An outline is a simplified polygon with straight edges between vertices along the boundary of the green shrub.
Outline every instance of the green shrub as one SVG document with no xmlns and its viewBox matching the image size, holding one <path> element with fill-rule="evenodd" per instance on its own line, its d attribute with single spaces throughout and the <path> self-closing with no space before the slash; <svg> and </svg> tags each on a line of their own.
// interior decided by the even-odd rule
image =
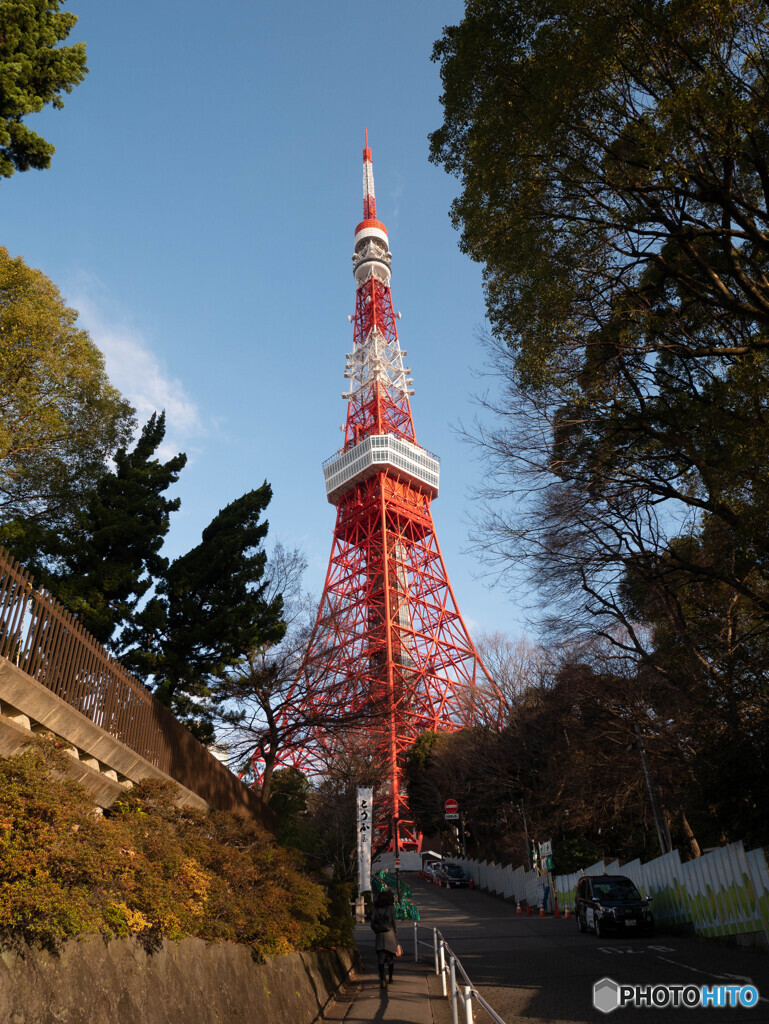
<svg viewBox="0 0 769 1024">
<path fill-rule="evenodd" d="M 323 887 L 307 875 L 300 855 L 277 846 L 272 836 L 253 821 L 223 812 L 201 813 L 177 808 L 173 802 L 174 786 L 152 779 L 127 792 L 103 817 L 98 815 L 85 789 L 65 778 L 66 759 L 47 742 L 40 742 L 17 757 L 0 760 L 0 945 L 22 951 L 29 943 L 55 951 L 68 936 L 99 934 L 108 938 L 136 933 L 151 945 L 163 937 L 177 940 L 190 934 L 210 941 L 225 940 L 249 944 L 256 959 L 338 942 L 339 928 Z"/>
<path fill-rule="evenodd" d="M 329 931 L 328 940 L 330 945 L 343 946 L 351 946 L 355 945 L 354 934 L 354 922 L 351 905 L 357 891 L 355 883 L 332 881 L 327 883 L 327 891 L 329 899 Z"/>
</svg>

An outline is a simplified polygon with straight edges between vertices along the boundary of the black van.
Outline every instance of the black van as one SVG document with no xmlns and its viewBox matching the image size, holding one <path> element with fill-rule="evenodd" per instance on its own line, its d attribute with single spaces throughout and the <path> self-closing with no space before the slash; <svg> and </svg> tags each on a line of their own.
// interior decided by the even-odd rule
<svg viewBox="0 0 769 1024">
<path fill-rule="evenodd" d="M 599 937 L 609 933 L 637 934 L 652 935 L 654 931 L 654 919 L 649 907 L 649 900 L 641 896 L 633 882 L 625 876 L 604 874 L 600 876 L 584 876 L 579 880 L 576 898 L 576 918 L 579 931 L 583 933 L 590 929 Z"/>
</svg>

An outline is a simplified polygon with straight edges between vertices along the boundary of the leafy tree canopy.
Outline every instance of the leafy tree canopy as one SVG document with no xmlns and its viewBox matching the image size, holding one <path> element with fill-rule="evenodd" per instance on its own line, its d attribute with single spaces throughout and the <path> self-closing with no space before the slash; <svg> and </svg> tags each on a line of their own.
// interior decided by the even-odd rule
<svg viewBox="0 0 769 1024">
<path fill-rule="evenodd" d="M 25 562 L 40 583 L 44 584 L 68 609 L 76 614 L 84 627 L 101 643 L 109 644 L 116 629 L 131 622 L 138 603 L 157 579 L 163 577 L 169 562 L 159 553 L 170 524 L 170 513 L 178 509 L 181 500 L 164 498 L 164 493 L 177 479 L 187 457 L 181 453 L 163 464 L 155 455 L 165 435 L 165 414 L 152 414 L 132 450 L 122 447 L 115 455 L 114 468 L 106 470 L 93 489 L 84 496 L 83 506 L 75 512 L 70 530 L 63 534 L 56 530 L 27 530 L 26 540 L 33 553 Z"/>
<path fill-rule="evenodd" d="M 102 356 L 86 332 L 77 326 L 77 312 L 66 306 L 54 284 L 39 271 L 29 268 L 21 258 L 11 258 L 5 248 L 0 247 L 0 523 L 23 519 L 59 527 L 70 518 L 82 495 L 103 474 L 105 462 L 120 446 L 128 444 L 134 423 L 132 408 L 108 381 Z M 3 529 L 5 544 L 13 539 L 13 527 Z"/>
<path fill-rule="evenodd" d="M 693 357 L 767 347 L 769 315 L 767 204 L 769 118 L 766 34 L 769 11 L 759 0 L 661 0 L 549 0 L 532 4 L 521 0 L 467 0 L 465 19 L 436 42 L 433 57 L 442 64 L 444 125 L 431 136 L 431 157 L 461 178 L 463 190 L 453 207 L 453 220 L 462 227 L 462 248 L 484 265 L 489 314 L 496 333 L 516 349 L 520 371 L 531 384 L 544 383 L 556 372 L 565 380 L 573 370 L 572 354 L 614 323 L 613 343 L 640 352 L 670 348 Z M 693 302 L 705 320 L 694 333 L 679 330 Z"/>
<path fill-rule="evenodd" d="M 432 159 L 460 177 L 463 189 L 452 210 L 466 252 L 484 265 L 485 288 L 504 390 L 496 408 L 502 424 L 482 437 L 493 467 L 488 489 L 513 509 L 487 518 L 483 546 L 503 559 L 527 557 L 544 603 L 569 632 L 601 636 L 620 655 L 652 665 L 684 693 L 702 686 L 710 716 L 721 701 L 751 711 L 757 765 L 766 747 L 767 694 L 752 679 L 767 677 L 766 629 L 769 618 L 769 522 L 767 495 L 769 436 L 769 198 L 768 7 L 758 0 L 539 0 L 467 0 L 464 21 L 445 30 L 434 51 L 444 82 L 444 125 L 431 135 Z M 766 785 L 761 768 L 752 773 L 751 793 Z"/>
<path fill-rule="evenodd" d="M 9 177 L 17 171 L 49 168 L 55 147 L 33 131 L 22 121 L 26 115 L 39 112 L 49 103 L 58 108 L 64 107 L 62 93 L 68 93 L 83 80 L 87 72 L 85 43 L 64 47 L 57 45 L 67 38 L 78 19 L 73 13 L 60 12 L 61 0 L 1 0 L 0 5 L 0 176 Z"/>
<path fill-rule="evenodd" d="M 464 729 L 450 734 L 422 733 L 407 755 L 404 772 L 411 811 L 426 834 L 449 831 L 443 818 L 443 801 L 453 795 L 462 807 L 469 847 L 480 857 L 525 864 L 529 855 L 529 841 L 554 838 L 557 870 L 571 870 L 576 857 L 591 856 L 598 846 L 609 857 L 655 856 L 659 848 L 635 727 L 642 729 L 647 760 L 658 803 L 679 847 L 700 854 L 689 818 L 710 842 L 721 834 L 721 825 L 707 794 L 698 785 L 699 764 L 685 717 L 679 714 L 681 698 L 649 672 L 626 678 L 596 671 L 585 663 L 550 664 L 550 671 L 510 708 L 509 719 L 503 730 Z M 751 840 L 760 842 L 765 830 L 752 833 Z M 742 833 L 729 831 L 730 838 L 739 838 Z"/>
</svg>

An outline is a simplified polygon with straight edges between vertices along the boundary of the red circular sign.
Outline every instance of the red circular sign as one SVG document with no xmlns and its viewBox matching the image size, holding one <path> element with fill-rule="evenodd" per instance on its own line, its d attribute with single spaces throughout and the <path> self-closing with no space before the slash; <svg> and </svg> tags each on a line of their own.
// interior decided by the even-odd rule
<svg viewBox="0 0 769 1024">
<path fill-rule="evenodd" d="M 458 802 L 454 799 L 447 799 L 444 805 L 445 813 L 458 813 Z"/>
</svg>

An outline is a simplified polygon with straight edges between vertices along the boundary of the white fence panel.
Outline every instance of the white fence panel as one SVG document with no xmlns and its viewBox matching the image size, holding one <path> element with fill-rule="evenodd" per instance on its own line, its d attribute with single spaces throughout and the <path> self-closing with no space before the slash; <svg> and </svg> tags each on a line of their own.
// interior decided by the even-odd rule
<svg viewBox="0 0 769 1024">
<path fill-rule="evenodd" d="M 538 907 L 540 898 L 539 889 L 540 879 L 536 872 L 534 870 L 526 872 L 525 883 L 525 897 L 529 905 L 533 908 Z"/>
<path fill-rule="evenodd" d="M 511 865 L 507 865 L 505 869 L 504 896 L 507 899 L 512 897 L 514 893 L 514 885 L 513 881 L 514 875 L 514 871 Z"/>
<path fill-rule="evenodd" d="M 646 895 L 645 889 L 644 866 L 638 858 L 622 866 L 618 873 L 622 874 L 632 880 L 642 895 Z"/>
<path fill-rule="evenodd" d="M 491 865 L 490 872 L 490 891 L 499 895 L 503 895 L 504 889 L 504 884 L 503 867 L 495 862 Z"/>
<path fill-rule="evenodd" d="M 691 918 L 682 873 L 682 867 L 678 850 L 673 850 L 643 865 L 644 892 L 653 899 L 652 908 L 656 922 L 664 924 L 673 924 L 677 925 L 691 923 Z"/>
<path fill-rule="evenodd" d="M 473 882 L 476 887 L 480 887 L 480 867 L 477 861 L 470 862 L 471 866 Z"/>
<path fill-rule="evenodd" d="M 486 888 L 490 893 L 494 893 L 495 889 L 496 866 L 493 862 L 488 862 L 487 866 L 486 881 Z"/>
<path fill-rule="evenodd" d="M 525 898 L 526 886 L 526 868 L 519 866 L 512 872 L 512 894 L 518 902 Z"/>
<path fill-rule="evenodd" d="M 764 931 L 769 935 L 769 866 L 762 850 L 745 851 L 740 841 L 683 864 L 677 849 L 643 865 L 638 859 L 624 865 L 599 861 L 580 871 L 554 877 L 560 904 L 574 906 L 577 885 L 581 875 L 621 874 L 630 878 L 641 892 L 651 898 L 655 920 L 662 925 L 693 924 L 698 933 L 707 936 L 719 936 Z M 517 901 L 525 899 L 532 908 L 537 908 L 545 878 L 520 866 L 515 868 L 460 858 L 455 861 L 461 864 L 476 885 Z M 549 895 L 548 906 L 552 906 L 552 891 Z"/>
<path fill-rule="evenodd" d="M 507 869 L 505 865 L 500 864 L 495 867 L 497 867 L 495 879 L 495 891 L 499 896 L 504 897 L 506 885 Z"/>
<path fill-rule="evenodd" d="M 555 876 L 555 883 L 558 894 L 559 907 L 563 908 L 567 905 L 573 910 L 575 906 L 576 894 L 576 888 L 582 873 L 578 871 L 567 875 L 559 875 Z"/>
<path fill-rule="evenodd" d="M 769 939 L 769 869 L 763 850 L 760 848 L 746 853 L 746 859 L 756 901 L 756 908 L 762 927 L 767 933 L 767 939 Z"/>
<path fill-rule="evenodd" d="M 588 875 L 601 875 L 607 873 L 605 863 L 602 859 L 586 869 L 584 873 Z"/>
<path fill-rule="evenodd" d="M 690 912 L 697 932 L 710 937 L 739 934 L 763 930 L 764 926 L 748 863 L 742 843 L 738 842 L 704 855 L 683 865 L 683 875 L 686 887 Z"/>
</svg>

